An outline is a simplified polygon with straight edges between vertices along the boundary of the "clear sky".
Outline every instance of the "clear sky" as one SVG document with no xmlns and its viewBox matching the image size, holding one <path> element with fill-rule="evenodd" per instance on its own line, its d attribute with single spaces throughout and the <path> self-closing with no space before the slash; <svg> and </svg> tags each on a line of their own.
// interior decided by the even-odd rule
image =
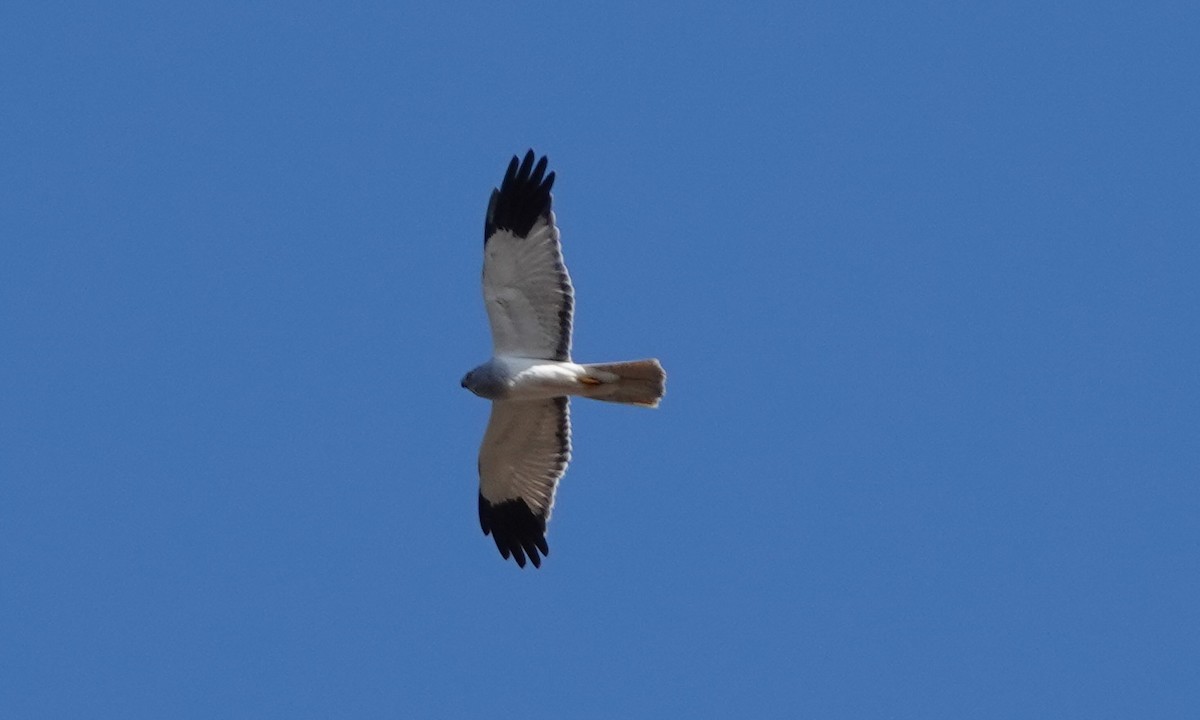
<svg viewBox="0 0 1200 720">
<path fill-rule="evenodd" d="M 1194 718 L 1200 703 L 1200 100 L 1194 2 L 814 3 L 16 2 L 0 5 L 0 718 Z M 550 525 L 551 554 L 539 572 L 503 561 L 477 525 L 476 454 L 489 406 L 459 387 L 459 377 L 491 352 L 479 287 L 484 207 L 513 152 L 549 154 L 565 251 L 578 294 L 574 356 L 584 362 L 659 356 L 670 375 L 661 410 L 574 402 L 575 454 Z"/>
</svg>

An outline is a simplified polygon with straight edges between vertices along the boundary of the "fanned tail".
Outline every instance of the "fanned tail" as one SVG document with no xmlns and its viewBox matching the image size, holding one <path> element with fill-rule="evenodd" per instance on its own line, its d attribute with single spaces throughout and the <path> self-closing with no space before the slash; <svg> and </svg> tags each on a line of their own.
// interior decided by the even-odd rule
<svg viewBox="0 0 1200 720">
<path fill-rule="evenodd" d="M 587 383 L 589 389 L 582 395 L 598 400 L 649 407 L 657 407 L 665 393 L 666 375 L 658 359 L 645 359 L 634 361 L 584 365 L 589 377 L 595 384 Z"/>
</svg>

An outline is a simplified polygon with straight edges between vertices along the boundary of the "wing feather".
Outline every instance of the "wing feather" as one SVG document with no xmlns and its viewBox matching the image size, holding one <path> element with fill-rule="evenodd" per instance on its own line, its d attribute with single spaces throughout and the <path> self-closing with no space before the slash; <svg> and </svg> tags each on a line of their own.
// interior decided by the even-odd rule
<svg viewBox="0 0 1200 720">
<path fill-rule="evenodd" d="M 570 352 L 574 298 L 573 287 L 564 261 L 550 193 L 555 177 L 553 172 L 546 174 L 547 158 L 543 157 L 535 164 L 532 149 L 520 163 L 514 155 L 499 189 L 493 190 L 486 219 L 483 282 L 484 298 L 492 331 L 495 354 L 565 361 L 570 359 Z"/>
<path fill-rule="evenodd" d="M 568 399 L 561 397 L 535 401 L 495 400 L 479 456 L 480 491 L 479 496 L 479 517 L 483 532 L 492 536 L 503 557 L 512 557 L 524 568 L 526 555 L 535 567 L 540 567 L 541 555 L 549 554 L 544 532 L 553 506 L 557 483 L 565 472 L 570 458 L 570 428 Z"/>
</svg>

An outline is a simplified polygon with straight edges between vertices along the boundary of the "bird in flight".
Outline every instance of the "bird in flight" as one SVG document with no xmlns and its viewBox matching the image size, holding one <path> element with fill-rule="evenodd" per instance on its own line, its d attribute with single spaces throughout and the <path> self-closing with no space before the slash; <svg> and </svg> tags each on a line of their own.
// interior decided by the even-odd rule
<svg viewBox="0 0 1200 720">
<path fill-rule="evenodd" d="M 537 568 L 549 550 L 545 535 L 558 481 L 564 474 L 571 455 L 569 396 L 656 408 L 665 392 L 665 373 L 657 359 L 582 365 L 571 361 L 574 291 L 563 257 L 550 192 L 556 174 L 546 173 L 547 157 L 536 160 L 532 149 L 520 160 L 514 155 L 499 188 L 493 190 L 487 210 L 484 231 L 483 293 L 493 340 L 493 358 L 467 373 L 460 384 L 493 404 L 479 454 L 479 519 L 484 535 L 491 535 L 502 556 L 524 567 L 527 559 Z"/>
</svg>

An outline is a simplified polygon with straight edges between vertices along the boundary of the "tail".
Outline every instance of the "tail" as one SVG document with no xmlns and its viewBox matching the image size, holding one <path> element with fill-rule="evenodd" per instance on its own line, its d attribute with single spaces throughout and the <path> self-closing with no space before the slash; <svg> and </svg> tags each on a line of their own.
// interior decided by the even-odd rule
<svg viewBox="0 0 1200 720">
<path fill-rule="evenodd" d="M 657 407 L 665 392 L 666 375 L 657 358 L 633 361 L 602 364 L 588 364 L 583 366 L 589 375 L 583 382 L 588 387 L 583 396 L 604 401 L 636 405 L 647 407 Z"/>
</svg>

